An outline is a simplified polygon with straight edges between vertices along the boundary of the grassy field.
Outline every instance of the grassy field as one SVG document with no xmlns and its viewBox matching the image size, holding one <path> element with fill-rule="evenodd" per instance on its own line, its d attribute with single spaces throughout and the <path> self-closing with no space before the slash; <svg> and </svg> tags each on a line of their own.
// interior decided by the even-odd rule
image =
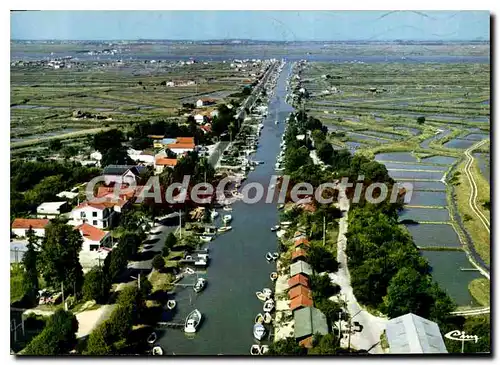
<svg viewBox="0 0 500 365">
<path fill-rule="evenodd" d="M 472 297 L 482 306 L 490 306 L 490 281 L 485 278 L 479 278 L 471 281 L 468 287 Z"/>
</svg>

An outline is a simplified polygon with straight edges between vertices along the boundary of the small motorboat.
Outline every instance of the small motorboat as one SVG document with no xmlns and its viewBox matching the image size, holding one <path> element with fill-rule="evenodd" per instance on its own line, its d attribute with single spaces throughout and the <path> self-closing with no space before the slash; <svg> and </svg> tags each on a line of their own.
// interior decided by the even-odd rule
<svg viewBox="0 0 500 365">
<path fill-rule="evenodd" d="M 265 320 L 264 314 L 260 313 L 255 317 L 255 323 L 259 323 L 262 324 Z"/>
<path fill-rule="evenodd" d="M 272 253 L 268 252 L 266 254 L 266 260 L 270 262 L 271 261 L 273 260 L 273 256 Z"/>
<path fill-rule="evenodd" d="M 153 347 L 152 351 L 152 355 L 161 355 L 159 356 L 163 355 L 163 351 L 161 347 L 160 346 L 157 346 Z"/>
<path fill-rule="evenodd" d="M 185 268 L 184 272 L 188 275 L 196 274 L 195 273 L 195 272 L 192 268 L 186 267 L 188 268 Z"/>
<path fill-rule="evenodd" d="M 226 232 L 231 230 L 233 228 L 230 226 L 222 226 L 224 227 L 219 227 L 217 230 L 218 233 L 221 233 Z"/>
<path fill-rule="evenodd" d="M 225 211 L 232 211 L 232 207 L 229 205 L 225 205 L 222 209 Z"/>
<path fill-rule="evenodd" d="M 184 331 L 186 333 L 195 333 L 202 319 L 202 315 L 200 311 L 196 309 L 196 310 L 192 311 L 187 317 L 185 322 Z"/>
<path fill-rule="evenodd" d="M 270 313 L 269 312 L 265 312 L 264 316 L 263 317 L 264 323 L 266 324 L 270 324 L 272 321 L 272 317 Z"/>
<path fill-rule="evenodd" d="M 271 312 L 274 308 L 274 301 L 272 299 L 269 299 L 264 303 L 263 307 L 263 311 L 266 312 Z"/>
<path fill-rule="evenodd" d="M 153 332 L 148 336 L 147 341 L 150 345 L 151 344 L 155 343 L 157 339 L 157 334 L 154 332 Z"/>
<path fill-rule="evenodd" d="M 250 353 L 252 355 L 260 355 L 261 353 L 261 347 L 258 345 L 255 344 L 251 346 Z"/>
<path fill-rule="evenodd" d="M 212 240 L 213 236 L 203 235 L 198 237 L 200 238 L 200 240 L 204 242 L 210 242 Z"/>
<path fill-rule="evenodd" d="M 278 120 L 275 120 L 275 123 L 276 125 L 280 123 L 279 122 Z"/>
<path fill-rule="evenodd" d="M 257 298 L 262 301 L 264 302 L 264 301 L 268 299 L 268 297 L 263 293 L 259 291 L 257 291 L 256 294 Z"/>
<path fill-rule="evenodd" d="M 205 287 L 206 285 L 206 279 L 202 278 L 198 278 L 198 279 L 193 288 L 193 290 L 197 293 L 201 292 Z"/>
<path fill-rule="evenodd" d="M 173 310 L 174 309 L 176 305 L 176 301 L 174 300 L 168 300 L 166 305 L 169 310 Z"/>
<path fill-rule="evenodd" d="M 285 205 L 283 204 L 279 204 L 278 206 L 278 210 L 284 209 Z"/>
<path fill-rule="evenodd" d="M 228 223 L 232 221 L 232 216 L 229 214 L 225 215 L 224 214 L 223 221 L 223 222 L 227 224 Z"/>
<path fill-rule="evenodd" d="M 261 355 L 265 355 L 269 350 L 269 346 L 267 345 L 262 345 L 260 348 L 260 353 Z"/>
<path fill-rule="evenodd" d="M 211 218 L 214 219 L 218 217 L 219 213 L 217 211 L 213 210 L 211 212 Z"/>
<path fill-rule="evenodd" d="M 256 323 L 255 325 L 254 323 L 253 332 L 254 338 L 259 341 L 263 338 L 266 332 L 265 328 L 262 324 L 258 323 Z"/>
<path fill-rule="evenodd" d="M 286 222 L 281 222 L 281 226 L 286 227 L 290 226 L 292 223 L 291 221 L 284 221 Z"/>
<path fill-rule="evenodd" d="M 271 289 L 267 288 L 264 288 L 262 291 L 262 293 L 267 297 L 265 298 L 269 298 L 271 297 L 273 293 Z"/>
<path fill-rule="evenodd" d="M 272 254 L 273 260 L 277 260 L 279 257 L 279 253 L 277 252 L 275 252 Z"/>
<path fill-rule="evenodd" d="M 271 228 L 272 233 L 273 232 L 277 231 L 280 227 L 280 225 L 276 225 L 272 227 Z"/>
<path fill-rule="evenodd" d="M 278 276 L 278 273 L 277 272 L 273 272 L 270 274 L 270 278 L 272 282 L 273 281 L 277 280 Z"/>
</svg>

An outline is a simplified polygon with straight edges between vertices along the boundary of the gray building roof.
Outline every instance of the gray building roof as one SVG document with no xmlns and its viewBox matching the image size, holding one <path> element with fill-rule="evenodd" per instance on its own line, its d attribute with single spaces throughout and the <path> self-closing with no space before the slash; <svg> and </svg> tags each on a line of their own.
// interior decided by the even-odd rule
<svg viewBox="0 0 500 365">
<path fill-rule="evenodd" d="M 426 319 L 411 313 L 408 314 L 392 319 L 387 323 L 386 330 L 387 339 L 390 347 L 390 352 L 398 354 L 415 353 L 448 353 L 438 326 L 435 322 Z"/>
<path fill-rule="evenodd" d="M 116 175 L 120 176 L 124 174 L 129 170 L 135 175 L 139 175 L 139 172 L 137 166 L 131 165 L 109 165 L 104 168 L 103 174 L 104 172 L 104 175 Z"/>
<path fill-rule="evenodd" d="M 312 276 L 312 270 L 311 266 L 307 263 L 301 260 L 298 260 L 298 261 L 290 265 L 290 276 L 292 277 L 296 275 L 297 274 L 302 273 L 308 276 Z"/>
<path fill-rule="evenodd" d="M 294 323 L 295 338 L 300 339 L 313 335 L 317 333 L 324 335 L 328 334 L 328 326 L 326 317 L 319 309 L 312 307 L 306 307 L 294 311 Z"/>
</svg>

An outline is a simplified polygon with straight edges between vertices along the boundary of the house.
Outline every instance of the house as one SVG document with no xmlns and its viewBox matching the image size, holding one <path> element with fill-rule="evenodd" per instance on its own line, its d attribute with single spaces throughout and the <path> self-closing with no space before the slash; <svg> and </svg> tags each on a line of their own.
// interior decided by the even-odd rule
<svg viewBox="0 0 500 365">
<path fill-rule="evenodd" d="M 62 213 L 69 211 L 69 205 L 64 201 L 62 202 L 45 202 L 38 206 L 37 209 L 37 217 L 40 218 L 53 218 L 58 216 Z"/>
<path fill-rule="evenodd" d="M 175 87 L 175 83 L 172 81 L 168 81 L 170 82 L 166 82 L 166 86 L 169 87 Z"/>
<path fill-rule="evenodd" d="M 154 164 L 155 170 L 155 174 L 161 174 L 164 170 L 165 166 L 166 167 L 174 168 L 177 163 L 177 159 L 176 158 L 158 157 L 157 157 L 155 161 L 155 166 Z"/>
<path fill-rule="evenodd" d="M 109 165 L 104 168 L 103 174 L 106 186 L 113 183 L 117 183 L 121 184 L 123 183 L 130 184 L 138 182 L 139 175 L 139 171 L 136 166 L 120 165 Z"/>
<path fill-rule="evenodd" d="M 219 111 L 216 109 L 215 109 L 210 112 L 210 116 L 213 118 L 215 118 L 219 116 Z"/>
<path fill-rule="evenodd" d="M 294 276 L 298 274 L 302 274 L 308 277 L 312 276 L 312 270 L 311 266 L 307 263 L 301 260 L 298 260 L 298 261 L 290 265 L 290 276 Z"/>
<path fill-rule="evenodd" d="M 386 334 L 389 347 L 390 353 L 395 354 L 404 354 L 443 353 L 448 353 L 437 323 L 411 313 L 394 318 L 388 321 L 386 327 Z"/>
<path fill-rule="evenodd" d="M 196 146 L 195 147 L 194 137 L 177 137 L 175 143 L 168 144 L 167 146 L 170 150 L 176 154 L 184 154 L 185 152 L 189 152 L 194 150 Z"/>
<path fill-rule="evenodd" d="M 75 225 L 80 225 L 87 223 L 97 228 L 103 229 L 111 227 L 113 222 L 113 218 L 115 214 L 114 203 L 106 202 L 100 203 L 87 201 L 75 207 L 71 212 L 72 222 Z"/>
<path fill-rule="evenodd" d="M 288 281 L 288 285 L 289 289 L 290 289 L 298 285 L 301 285 L 305 287 L 309 288 L 309 280 L 307 276 L 301 274 L 297 274 L 297 275 L 291 277 Z"/>
<path fill-rule="evenodd" d="M 310 246 L 310 242 L 309 241 L 307 238 L 302 237 L 300 238 L 295 240 L 294 245 L 295 248 L 306 248 Z"/>
<path fill-rule="evenodd" d="M 196 106 L 198 108 L 206 106 L 215 104 L 216 102 L 216 100 L 209 98 L 202 98 L 198 100 L 197 99 Z"/>
<path fill-rule="evenodd" d="M 111 236 L 110 232 L 106 232 L 86 223 L 77 226 L 73 228 L 76 229 L 81 233 L 83 240 L 82 251 L 95 251 L 99 250 L 102 246 L 111 244 Z"/>
<path fill-rule="evenodd" d="M 15 218 L 11 226 L 13 234 L 19 237 L 26 237 L 27 231 L 31 228 L 36 236 L 40 237 L 44 237 L 45 233 L 45 228 L 49 223 L 49 219 L 33 219 Z"/>
<path fill-rule="evenodd" d="M 206 117 L 202 114 L 199 113 L 195 115 L 194 118 L 197 124 L 201 124 L 205 123 L 206 119 Z"/>
<path fill-rule="evenodd" d="M 292 252 L 292 262 L 295 262 L 299 260 L 303 260 L 307 258 L 307 254 L 305 250 L 301 248 L 298 249 Z"/>
<path fill-rule="evenodd" d="M 154 153 L 150 151 L 137 151 L 140 153 L 134 154 L 131 155 L 129 152 L 129 157 L 137 163 L 142 163 L 143 165 L 150 166 L 154 165 L 155 158 L 154 157 Z"/>
<path fill-rule="evenodd" d="M 314 335 L 318 333 L 321 335 L 325 335 L 329 333 L 327 320 L 325 315 L 318 309 L 311 306 L 309 306 L 294 311 L 294 335 L 299 344 L 306 347 L 312 347 L 312 340 Z"/>
<path fill-rule="evenodd" d="M 95 160 L 96 162 L 100 164 L 100 162 L 102 159 L 102 155 L 99 151 L 95 151 L 90 154 L 90 158 L 91 160 Z"/>
<path fill-rule="evenodd" d="M 291 311 L 295 311 L 295 310 L 307 307 L 313 307 L 313 302 L 312 297 L 300 294 L 294 298 L 290 301 L 290 309 Z"/>
<path fill-rule="evenodd" d="M 201 125 L 200 128 L 204 133 L 210 133 L 212 131 L 211 126 L 210 124 L 205 124 L 207 125 Z"/>
<path fill-rule="evenodd" d="M 292 300 L 300 295 L 302 295 L 306 297 L 312 298 L 312 291 L 308 287 L 301 285 L 297 285 L 288 291 L 288 297 L 291 301 Z"/>
<path fill-rule="evenodd" d="M 162 139 L 165 137 L 162 135 L 148 135 L 148 139 L 149 137 L 151 139 L 153 143 L 153 147 L 156 148 L 162 148 Z"/>
</svg>

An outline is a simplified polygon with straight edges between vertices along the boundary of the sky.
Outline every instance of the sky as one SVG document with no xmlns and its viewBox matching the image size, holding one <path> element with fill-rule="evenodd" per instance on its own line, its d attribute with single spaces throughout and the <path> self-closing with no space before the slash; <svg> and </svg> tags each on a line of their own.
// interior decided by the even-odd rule
<svg viewBox="0 0 500 365">
<path fill-rule="evenodd" d="M 27 11 L 11 13 L 11 39 L 45 40 L 49 39 L 72 40 L 126 40 L 149 39 L 190 40 L 225 39 L 246 39 L 276 41 L 305 41 L 374 40 L 489 40 L 490 20 L 488 11 L 291 11 Z"/>
</svg>

